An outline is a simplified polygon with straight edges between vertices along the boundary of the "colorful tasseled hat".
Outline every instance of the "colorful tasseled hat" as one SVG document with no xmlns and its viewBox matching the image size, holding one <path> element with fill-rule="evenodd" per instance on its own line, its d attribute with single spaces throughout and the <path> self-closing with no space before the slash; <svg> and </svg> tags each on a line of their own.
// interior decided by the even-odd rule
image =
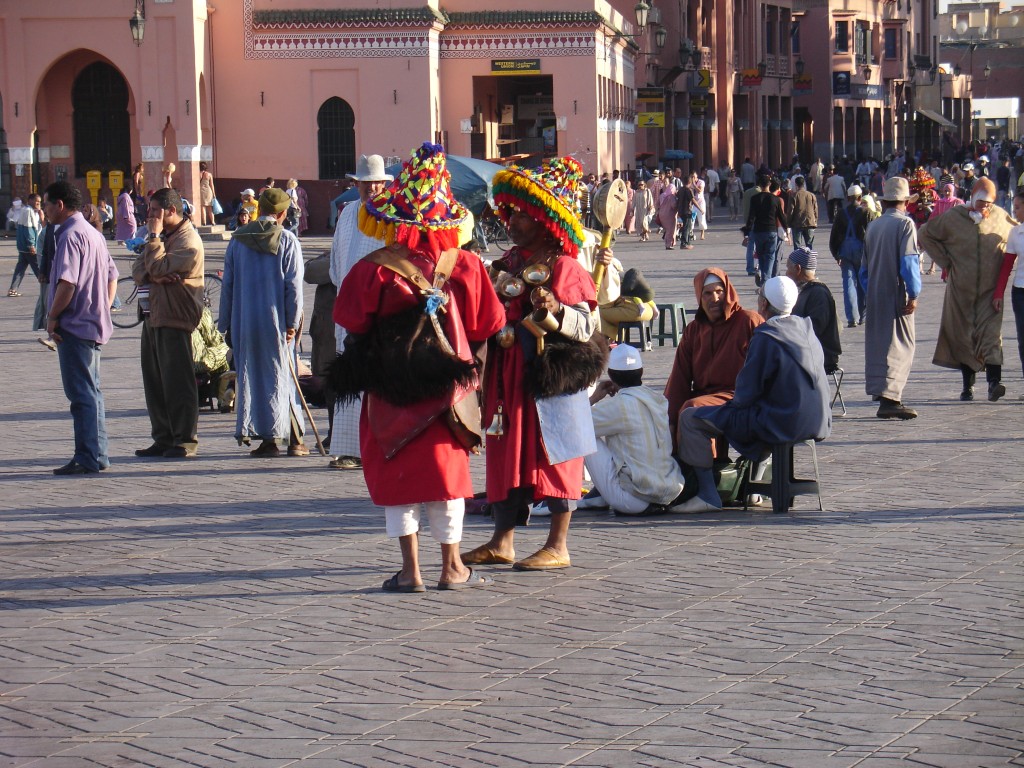
<svg viewBox="0 0 1024 768">
<path fill-rule="evenodd" d="M 499 216 L 507 223 L 513 211 L 521 211 L 544 225 L 560 244 L 564 253 L 575 257 L 584 242 L 584 234 L 579 214 L 578 191 L 582 182 L 583 172 L 578 162 L 569 156 L 546 161 L 539 169 L 529 169 L 512 166 L 495 174 L 492 184 L 493 196 Z"/>
<path fill-rule="evenodd" d="M 435 252 L 459 245 L 458 240 L 459 227 L 468 215 L 467 209 L 453 198 L 446 158 L 442 146 L 428 142 L 415 150 L 398 175 L 382 192 L 369 199 L 359 212 L 359 228 L 366 235 L 385 241 L 389 245 L 399 242 L 414 250 L 425 239 L 431 243 Z"/>
<path fill-rule="evenodd" d="M 935 180 L 932 174 L 922 167 L 918 167 L 909 181 L 911 191 L 919 193 L 927 189 L 935 187 Z"/>
</svg>

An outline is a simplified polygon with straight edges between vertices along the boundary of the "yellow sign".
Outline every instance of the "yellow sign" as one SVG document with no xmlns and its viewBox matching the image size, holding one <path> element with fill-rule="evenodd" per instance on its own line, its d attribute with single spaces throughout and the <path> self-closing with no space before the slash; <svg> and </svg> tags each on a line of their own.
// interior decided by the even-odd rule
<svg viewBox="0 0 1024 768">
<path fill-rule="evenodd" d="M 711 81 L 711 73 L 709 69 L 697 69 L 696 87 L 700 89 L 710 89 L 712 84 Z"/>
<path fill-rule="evenodd" d="M 760 70 L 756 68 L 744 69 L 740 71 L 741 83 L 741 87 L 761 87 L 763 78 L 760 73 Z"/>
<path fill-rule="evenodd" d="M 491 75 L 506 75 L 541 74 L 541 61 L 538 57 L 529 59 L 519 59 L 491 60 Z"/>
<path fill-rule="evenodd" d="M 640 112 L 637 116 L 637 125 L 641 128 L 663 128 L 665 124 L 665 112 Z"/>
</svg>

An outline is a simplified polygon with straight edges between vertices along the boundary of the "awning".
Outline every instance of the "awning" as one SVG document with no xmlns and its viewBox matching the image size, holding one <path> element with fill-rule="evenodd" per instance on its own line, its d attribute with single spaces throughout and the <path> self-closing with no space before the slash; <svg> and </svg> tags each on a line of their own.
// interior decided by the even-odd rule
<svg viewBox="0 0 1024 768">
<path fill-rule="evenodd" d="M 942 115 L 932 110 L 924 109 L 918 109 L 917 113 L 923 116 L 945 128 L 950 129 L 954 129 L 958 126 L 954 123 Z"/>
</svg>

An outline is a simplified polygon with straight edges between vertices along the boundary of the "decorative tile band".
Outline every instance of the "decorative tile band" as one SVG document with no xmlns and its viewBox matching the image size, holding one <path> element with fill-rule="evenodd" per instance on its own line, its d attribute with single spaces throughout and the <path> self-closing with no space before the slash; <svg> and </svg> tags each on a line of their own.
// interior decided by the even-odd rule
<svg viewBox="0 0 1024 768">
<path fill-rule="evenodd" d="M 200 145 L 177 145 L 178 157 L 178 162 L 195 162 L 200 160 Z"/>
<path fill-rule="evenodd" d="M 441 58 L 486 58 L 493 55 L 510 56 L 592 56 L 597 48 L 594 31 L 537 33 L 441 33 L 425 30 L 382 32 L 361 32 L 350 29 L 334 31 L 278 25 L 273 30 L 263 26 L 256 28 L 253 22 L 253 0 L 244 0 L 243 19 L 246 59 L 351 58 L 425 57 L 437 52 Z"/>
<path fill-rule="evenodd" d="M 247 58 L 322 58 L 345 57 L 371 58 L 394 57 L 424 57 L 430 53 L 431 43 L 428 34 L 418 33 L 387 33 L 356 34 L 350 33 L 306 33 L 256 34 L 252 35 L 252 52 L 247 51 Z"/>
<path fill-rule="evenodd" d="M 19 165 L 28 165 L 32 164 L 33 158 L 33 147 L 9 147 L 8 150 L 10 164 Z"/>
<path fill-rule="evenodd" d="M 575 33 L 527 34 L 480 34 L 442 35 L 440 39 L 440 54 L 442 58 L 487 58 L 495 54 L 506 56 L 520 54 L 524 57 L 540 55 L 575 56 L 592 56 L 596 50 L 594 32 Z"/>
<path fill-rule="evenodd" d="M 141 158 L 143 162 L 163 162 L 164 158 L 164 149 L 162 145 L 143 145 L 141 148 Z"/>
</svg>

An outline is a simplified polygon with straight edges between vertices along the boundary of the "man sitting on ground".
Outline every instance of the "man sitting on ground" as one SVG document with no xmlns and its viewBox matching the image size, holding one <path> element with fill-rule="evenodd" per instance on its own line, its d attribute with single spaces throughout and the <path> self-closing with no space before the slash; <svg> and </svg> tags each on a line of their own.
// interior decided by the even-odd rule
<svg viewBox="0 0 1024 768">
<path fill-rule="evenodd" d="M 826 374 L 831 374 L 837 370 L 841 353 L 842 355 L 836 304 L 830 290 L 826 284 L 816 279 L 817 253 L 807 248 L 796 248 L 788 259 L 786 276 L 795 282 L 799 290 L 799 294 L 792 312 L 794 316 L 810 318 L 816 336 L 822 345 Z"/>
<path fill-rule="evenodd" d="M 597 452 L 585 457 L 585 465 L 594 482 L 595 495 L 590 494 L 576 505 L 578 509 L 610 507 L 618 513 L 626 515 L 639 515 L 652 512 L 676 499 L 683 487 L 682 475 L 673 458 L 665 397 L 642 385 L 643 365 L 639 351 L 630 345 L 620 344 L 612 349 L 608 364 L 608 380 L 601 381 L 590 398 L 597 443 Z"/>
<path fill-rule="evenodd" d="M 722 504 L 714 478 L 710 439 L 723 435 L 735 449 L 748 459 L 762 462 L 774 444 L 827 438 L 831 431 L 831 413 L 822 348 L 816 337 L 810 320 L 791 315 L 799 292 L 791 278 L 781 276 L 767 280 L 758 297 L 758 310 L 767 321 L 754 330 L 744 365 L 737 378 L 735 396 L 723 405 L 686 409 L 679 419 L 679 454 L 682 460 L 695 469 L 698 482 L 698 495 L 673 510 L 680 512 L 720 511 Z"/>
</svg>

